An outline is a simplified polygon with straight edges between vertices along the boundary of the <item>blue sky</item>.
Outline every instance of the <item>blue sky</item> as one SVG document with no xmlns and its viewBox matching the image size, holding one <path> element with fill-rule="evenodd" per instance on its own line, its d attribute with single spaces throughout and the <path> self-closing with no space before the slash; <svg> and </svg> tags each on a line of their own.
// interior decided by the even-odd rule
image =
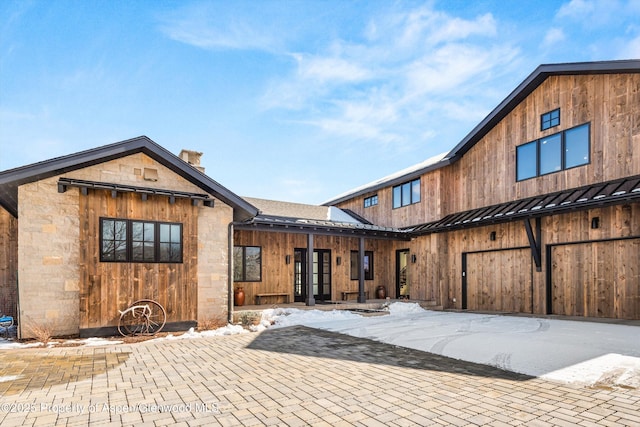
<svg viewBox="0 0 640 427">
<path fill-rule="evenodd" d="M 549 63 L 640 58 L 640 0 L 502 1 L 369 1 L 123 1 L 0 1 L 0 171 L 143 135 L 177 154 L 182 147 L 204 152 L 202 161 L 209 175 L 238 195 L 315 204 L 451 149 L 539 65 Z"/>
</svg>

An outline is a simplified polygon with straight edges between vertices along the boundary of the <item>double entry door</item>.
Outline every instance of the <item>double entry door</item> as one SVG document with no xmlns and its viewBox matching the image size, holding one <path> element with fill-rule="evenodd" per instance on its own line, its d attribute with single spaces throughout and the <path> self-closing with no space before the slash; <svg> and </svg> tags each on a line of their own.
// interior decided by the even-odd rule
<svg viewBox="0 0 640 427">
<path fill-rule="evenodd" d="M 313 296 L 316 301 L 329 301 L 331 298 L 331 250 L 316 249 L 313 253 L 312 279 L 313 289 Z M 294 301 L 299 302 L 304 302 L 307 298 L 308 288 L 307 273 L 308 264 L 307 249 L 294 249 Z"/>
</svg>

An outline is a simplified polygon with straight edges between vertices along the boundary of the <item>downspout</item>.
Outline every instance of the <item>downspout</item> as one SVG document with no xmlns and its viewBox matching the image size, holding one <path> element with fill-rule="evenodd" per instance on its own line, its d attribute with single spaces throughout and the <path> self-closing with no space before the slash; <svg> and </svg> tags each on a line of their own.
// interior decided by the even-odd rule
<svg viewBox="0 0 640 427">
<path fill-rule="evenodd" d="M 232 221 L 228 226 L 228 319 L 227 317 L 228 324 L 233 324 L 233 291 L 233 258 L 234 240 L 233 236 L 234 230 L 234 224 Z"/>
</svg>

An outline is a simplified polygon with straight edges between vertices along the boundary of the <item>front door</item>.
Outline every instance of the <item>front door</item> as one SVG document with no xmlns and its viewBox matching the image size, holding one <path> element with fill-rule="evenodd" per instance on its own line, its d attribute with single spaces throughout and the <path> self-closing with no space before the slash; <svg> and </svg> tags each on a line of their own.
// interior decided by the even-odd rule
<svg viewBox="0 0 640 427">
<path fill-rule="evenodd" d="M 396 251 L 396 295 L 398 299 L 409 299 L 410 295 L 410 287 L 408 266 L 409 262 L 409 250 L 407 249 Z"/>
<path fill-rule="evenodd" d="M 314 298 L 316 301 L 329 301 L 331 298 L 331 254 L 330 250 L 320 250 L 314 250 L 313 257 L 313 288 Z M 294 301 L 299 302 L 305 302 L 307 295 L 307 249 L 295 249 L 294 254 Z"/>
</svg>

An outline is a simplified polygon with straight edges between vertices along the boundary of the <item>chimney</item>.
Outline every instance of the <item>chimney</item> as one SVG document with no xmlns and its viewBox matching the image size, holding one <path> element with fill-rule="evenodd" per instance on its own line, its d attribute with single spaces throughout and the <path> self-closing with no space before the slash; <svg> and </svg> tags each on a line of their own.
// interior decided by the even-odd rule
<svg viewBox="0 0 640 427">
<path fill-rule="evenodd" d="M 205 168 L 200 166 L 200 159 L 203 154 L 202 152 L 198 152 L 191 150 L 182 149 L 179 155 L 181 159 L 197 169 L 204 174 Z"/>
</svg>

